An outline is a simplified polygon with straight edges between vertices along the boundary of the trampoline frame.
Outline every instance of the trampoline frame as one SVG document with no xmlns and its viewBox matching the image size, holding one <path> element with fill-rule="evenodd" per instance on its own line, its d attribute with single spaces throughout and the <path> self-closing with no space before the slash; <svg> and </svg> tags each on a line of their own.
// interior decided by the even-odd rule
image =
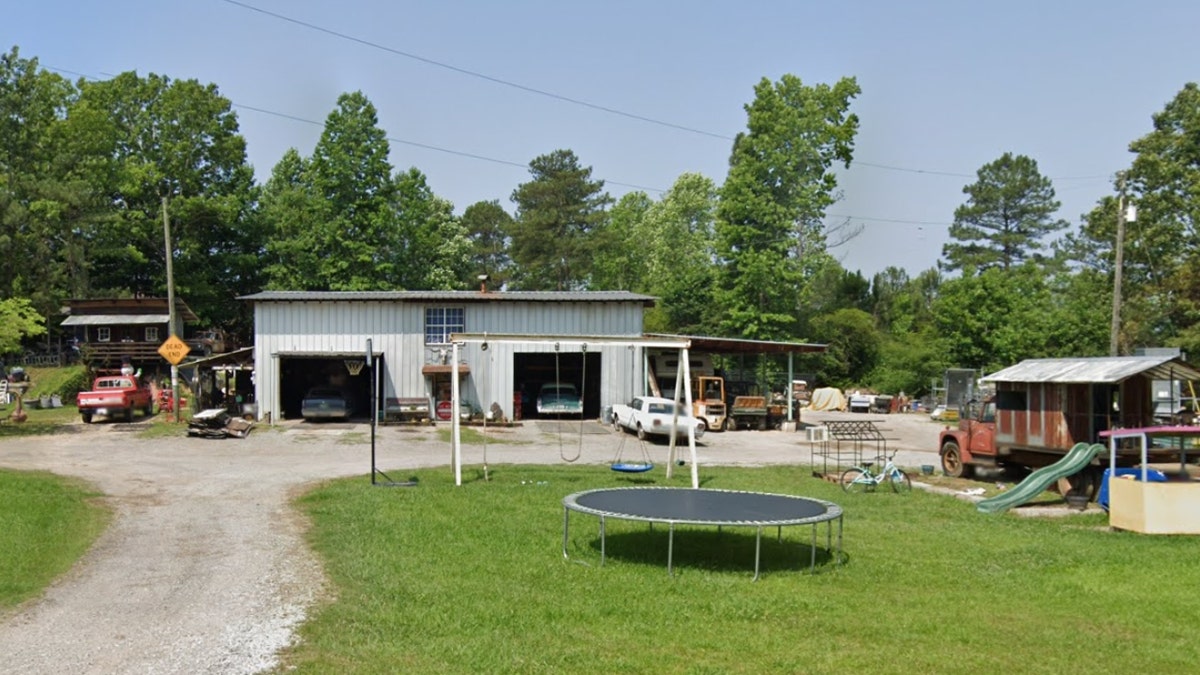
<svg viewBox="0 0 1200 675">
<path fill-rule="evenodd" d="M 675 526 L 679 524 L 718 527 L 756 527 L 754 581 L 760 578 L 761 546 L 763 527 L 777 527 L 778 541 L 782 542 L 782 528 L 786 526 L 812 525 L 810 545 L 810 574 L 816 571 L 817 527 L 822 522 L 826 523 L 826 550 L 833 552 L 833 520 L 838 521 L 836 558 L 838 564 L 842 564 L 843 509 L 835 503 L 815 498 L 774 493 L 696 488 L 680 488 L 660 486 L 639 486 L 634 487 L 602 488 L 573 493 L 563 498 L 564 514 L 562 548 L 563 559 L 570 560 L 568 550 L 570 515 L 571 511 L 597 516 L 599 520 L 600 552 L 600 566 L 604 565 L 606 558 L 606 519 L 611 518 L 621 520 L 649 522 L 651 529 L 654 523 L 665 523 L 669 526 L 667 568 L 668 575 L 673 577 L 673 555 Z M 733 494 L 738 495 L 760 495 L 819 504 L 825 507 L 824 513 L 804 518 L 740 520 L 694 519 L 662 517 L 602 510 L 580 504 L 579 499 L 592 494 L 651 490 Z"/>
</svg>

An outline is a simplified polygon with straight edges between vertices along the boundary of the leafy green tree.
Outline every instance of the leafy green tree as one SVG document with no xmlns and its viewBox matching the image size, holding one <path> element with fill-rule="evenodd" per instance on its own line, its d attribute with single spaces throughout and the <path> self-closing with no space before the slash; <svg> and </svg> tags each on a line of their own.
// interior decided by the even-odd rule
<svg viewBox="0 0 1200 675">
<path fill-rule="evenodd" d="M 571 290 L 583 287 L 589 275 L 591 259 L 595 252 L 593 234 L 606 218 L 605 208 L 613 201 L 604 190 L 604 181 L 591 179 L 592 170 L 581 166 L 575 154 L 569 150 L 558 150 L 536 158 L 530 162 L 531 180 L 518 186 L 511 195 L 517 211 L 511 235 L 513 260 L 516 272 L 513 277 L 514 285 L 524 290 Z"/>
<path fill-rule="evenodd" d="M 622 196 L 608 212 L 607 217 L 596 229 L 591 236 L 591 247 L 594 252 L 590 267 L 588 287 L 594 290 L 626 290 L 638 292 L 650 292 L 648 286 L 652 281 L 650 269 L 650 249 L 654 241 L 643 239 L 643 235 L 649 228 L 644 225 L 655 202 L 643 191 L 633 191 Z"/>
<path fill-rule="evenodd" d="M 306 286 L 306 290 L 376 290 L 394 285 L 401 272 L 397 267 L 396 256 L 405 248 L 400 233 L 395 226 L 393 202 L 396 187 L 388 158 L 389 146 L 385 133 L 379 126 L 376 108 L 361 91 L 339 95 L 335 110 L 328 115 L 323 132 L 306 167 L 304 178 L 308 188 L 320 205 L 318 218 L 310 222 L 311 230 L 303 236 L 320 255 Z"/>
<path fill-rule="evenodd" d="M 718 332 L 718 268 L 716 262 L 716 244 L 715 225 L 717 206 L 717 188 L 711 179 L 698 173 L 686 173 L 680 176 L 660 201 L 653 205 L 632 239 L 634 243 L 643 248 L 647 265 L 645 291 L 660 298 L 660 304 L 646 314 L 647 330 L 688 334 L 710 334 Z"/>
<path fill-rule="evenodd" d="M 1075 270 L 1060 266 L 1053 266 L 1046 278 L 1050 303 L 1046 310 L 1045 335 L 1045 350 L 1039 357 L 1099 356 L 1108 354 L 1111 313 L 1111 280 L 1108 275 L 1090 268 Z"/>
<path fill-rule="evenodd" d="M 436 290 L 457 290 L 465 287 L 463 280 L 470 266 L 471 242 L 467 231 L 453 214 L 453 205 L 435 195 L 421 172 L 413 168 L 395 178 L 395 211 L 398 248 L 387 254 L 396 273 L 397 284 L 402 288 Z"/>
<path fill-rule="evenodd" d="M 262 237 L 249 215 L 254 196 L 253 177 L 231 105 L 214 86 L 152 74 L 142 77 L 130 71 L 105 81 L 80 83 L 80 94 L 70 107 L 62 130 L 68 151 L 80 159 L 73 168 L 97 194 L 105 195 L 110 205 L 104 219 L 87 234 L 91 295 L 119 295 L 133 293 L 166 295 L 166 253 L 164 249 L 162 213 L 165 199 L 170 214 L 176 291 L 205 321 L 222 324 L 243 305 L 234 301 L 235 296 L 261 287 Z"/>
<path fill-rule="evenodd" d="M 879 391 L 895 393 L 903 392 L 910 396 L 922 396 L 930 392 L 933 383 L 941 381 L 946 369 L 954 366 L 947 358 L 946 352 L 936 332 L 931 329 L 925 329 L 919 333 L 896 336 L 885 335 L 880 348 L 877 364 L 867 377 L 867 385 Z"/>
<path fill-rule="evenodd" d="M 37 311 L 47 316 L 56 314 L 67 298 L 86 293 L 88 274 L 84 252 L 84 233 L 93 226 L 104 203 L 85 182 L 71 172 L 72 164 L 78 160 L 65 151 L 61 130 L 67 109 L 77 92 L 75 88 L 60 76 L 39 68 L 37 60 L 21 58 L 16 47 L 0 57 L 0 154 L 0 257 L 10 263 L 0 268 L 0 297 L 27 297 Z"/>
<path fill-rule="evenodd" d="M 1030 262 L 1008 270 L 992 267 L 975 276 L 964 276 L 943 282 L 933 306 L 934 325 L 945 347 L 948 361 L 958 367 L 973 368 L 990 371 L 1016 363 L 1023 359 L 1056 355 L 1049 337 L 1058 318 L 1054 306 L 1051 288 L 1046 275 L 1038 264 Z"/>
<path fill-rule="evenodd" d="M 1130 144 L 1130 150 L 1136 155 L 1127 177 L 1131 201 L 1137 205 L 1137 219 L 1127 230 L 1125 246 L 1124 288 L 1128 290 L 1127 311 L 1123 313 L 1123 324 L 1128 324 L 1127 347 L 1138 345 L 1168 345 L 1189 348 L 1200 347 L 1196 340 L 1197 326 L 1200 321 L 1200 198 L 1200 85 L 1187 83 L 1153 120 L 1153 130 Z M 1105 224 L 1115 223 L 1114 217 Z"/>
<path fill-rule="evenodd" d="M 509 253 L 509 233 L 512 227 L 513 217 L 503 209 L 497 200 L 478 202 L 467 207 L 463 213 L 461 221 L 471 242 L 471 251 L 466 282 L 475 283 L 477 274 L 488 274 L 490 287 L 503 288 L 506 284 L 512 263 Z"/>
<path fill-rule="evenodd" d="M 270 234 L 268 242 L 267 286 L 274 290 L 307 289 L 312 280 L 312 271 L 318 268 L 322 252 L 318 247 L 315 235 L 328 215 L 327 206 L 310 188 L 307 177 L 308 163 L 295 148 L 289 148 L 273 168 L 271 176 L 261 190 L 258 213 L 259 220 Z"/>
<path fill-rule="evenodd" d="M 977 173 L 977 181 L 962 188 L 969 201 L 956 209 L 949 235 L 954 241 L 943 246 L 944 270 L 983 270 L 993 267 L 1008 269 L 1029 260 L 1041 260 L 1046 237 L 1067 227 L 1067 221 L 1052 218 L 1060 206 L 1049 179 L 1041 175 L 1035 161 L 1025 156 L 1006 153 L 998 159 L 982 167 Z"/>
<path fill-rule="evenodd" d="M 861 92 L 854 78 L 844 78 L 834 85 L 807 86 L 791 74 L 774 83 L 765 78 L 755 87 L 755 100 L 747 105 L 747 131 L 738 135 L 733 146 L 728 177 L 722 187 L 716 222 L 717 252 L 722 264 L 720 287 L 725 316 L 721 332 L 744 338 L 785 339 L 795 332 L 806 275 L 826 265 L 828 257 L 819 226 L 827 208 L 836 201 L 836 176 L 832 170 L 834 161 L 849 166 L 859 118 L 848 112 L 851 100 Z"/>
<path fill-rule="evenodd" d="M 429 289 L 444 290 L 463 288 L 470 265 L 471 241 L 461 221 L 453 215 L 453 206 L 433 193 L 424 174 L 415 168 L 393 175 L 388 158 L 388 143 L 384 131 L 379 128 L 375 108 L 361 92 L 343 94 L 326 121 L 325 128 L 311 158 L 304 159 L 296 149 L 289 150 L 275 167 L 262 193 L 258 216 L 271 233 L 267 247 L 270 262 L 267 268 L 270 287 L 278 289 L 333 290 Z"/>
<path fill-rule="evenodd" d="M 827 351 L 822 356 L 818 373 L 818 380 L 843 388 L 861 385 L 867 381 L 869 375 L 876 367 L 885 336 L 877 329 L 873 316 L 859 309 L 845 308 L 816 318 L 813 322 L 813 340 L 827 345 Z"/>
<path fill-rule="evenodd" d="M 0 354 L 19 351 L 24 339 L 38 336 L 46 332 L 45 321 L 44 317 L 38 313 L 27 298 L 8 298 L 0 301 Z"/>
</svg>

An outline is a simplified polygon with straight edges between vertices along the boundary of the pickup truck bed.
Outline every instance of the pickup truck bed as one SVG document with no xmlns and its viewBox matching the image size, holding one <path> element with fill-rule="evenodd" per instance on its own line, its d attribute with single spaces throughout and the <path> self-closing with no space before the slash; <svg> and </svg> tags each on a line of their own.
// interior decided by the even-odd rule
<svg viewBox="0 0 1200 675">
<path fill-rule="evenodd" d="M 131 423 L 135 410 L 141 410 L 146 416 L 153 415 L 153 398 L 149 389 L 142 386 L 138 378 L 131 375 L 105 376 L 96 378 L 90 391 L 80 392 L 77 397 L 77 407 L 84 423 L 91 423 L 95 415 L 103 415 L 111 419 L 121 418 Z"/>
</svg>

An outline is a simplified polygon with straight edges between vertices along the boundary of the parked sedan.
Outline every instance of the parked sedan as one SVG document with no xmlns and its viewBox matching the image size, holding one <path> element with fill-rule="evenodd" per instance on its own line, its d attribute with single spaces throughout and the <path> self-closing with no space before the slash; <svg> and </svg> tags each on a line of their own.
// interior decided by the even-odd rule
<svg viewBox="0 0 1200 675">
<path fill-rule="evenodd" d="M 675 402 L 671 399 L 646 396 L 636 397 L 628 404 L 617 404 L 612 407 L 611 420 L 614 427 L 618 430 L 623 428 L 636 433 L 639 439 L 644 440 L 650 436 L 664 436 L 669 438 L 673 428 L 677 437 L 686 440 L 690 426 L 695 439 L 700 439 L 706 430 L 704 422 L 689 415 L 684 410 L 677 416 L 675 410 Z"/>
<path fill-rule="evenodd" d="M 345 420 L 350 418 L 352 410 L 352 405 L 345 392 L 338 388 L 321 386 L 310 389 L 302 400 L 301 411 L 302 417 L 307 420 L 317 420 L 336 419 Z"/>
</svg>

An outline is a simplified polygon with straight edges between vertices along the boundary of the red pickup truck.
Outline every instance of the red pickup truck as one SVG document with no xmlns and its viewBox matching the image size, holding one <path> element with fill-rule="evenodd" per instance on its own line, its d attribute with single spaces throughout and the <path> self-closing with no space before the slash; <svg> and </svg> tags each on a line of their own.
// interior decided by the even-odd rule
<svg viewBox="0 0 1200 675">
<path fill-rule="evenodd" d="M 104 415 L 111 419 L 121 417 L 128 422 L 132 422 L 134 410 L 142 410 L 146 416 L 153 414 L 153 399 L 150 389 L 142 385 L 138 377 L 130 375 L 114 375 L 95 378 L 91 391 L 81 392 L 77 395 L 77 406 L 84 423 L 91 423 L 95 415 Z"/>
</svg>

